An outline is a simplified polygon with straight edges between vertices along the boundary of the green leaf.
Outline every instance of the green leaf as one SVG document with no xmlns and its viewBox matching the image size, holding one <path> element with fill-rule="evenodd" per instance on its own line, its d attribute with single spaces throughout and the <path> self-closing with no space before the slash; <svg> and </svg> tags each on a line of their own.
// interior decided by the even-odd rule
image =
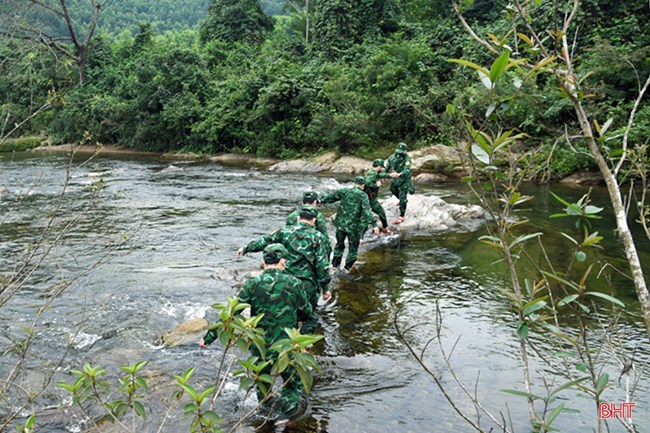
<svg viewBox="0 0 650 433">
<path fill-rule="evenodd" d="M 296 369 L 299 375 L 301 383 L 302 383 L 306 392 L 306 393 L 310 393 L 313 383 L 313 378 L 309 371 L 302 368 L 297 368 L 299 369 Z"/>
<path fill-rule="evenodd" d="M 557 416 L 564 410 L 565 405 L 566 404 L 562 403 L 560 405 L 553 409 L 546 421 L 546 426 L 550 426 Z"/>
<path fill-rule="evenodd" d="M 466 60 L 460 59 L 448 59 L 447 61 L 455 63 L 472 68 L 480 72 L 482 72 L 485 76 L 489 76 L 490 72 L 485 68 L 475 63 Z"/>
<path fill-rule="evenodd" d="M 512 241 L 509 247 L 511 248 L 518 244 L 530 239 L 539 237 L 544 233 L 540 232 L 537 232 L 531 234 L 523 235 L 518 237 Z"/>
<path fill-rule="evenodd" d="M 523 314 L 524 316 L 528 316 L 532 313 L 539 310 L 544 308 L 545 307 L 547 303 L 542 300 L 538 300 L 531 303 L 524 307 Z"/>
<path fill-rule="evenodd" d="M 76 387 L 73 386 L 65 382 L 61 381 L 59 382 L 57 382 L 57 386 L 66 390 L 73 393 Z"/>
<path fill-rule="evenodd" d="M 526 338 L 529 332 L 529 326 L 527 322 L 525 321 L 519 321 L 518 324 L 517 333 L 518 337 L 522 340 Z"/>
<path fill-rule="evenodd" d="M 213 411 L 206 411 L 204 414 L 205 417 L 212 421 L 216 423 L 220 423 L 222 420 L 222 418 L 217 414 Z"/>
<path fill-rule="evenodd" d="M 565 297 L 561 300 L 559 301 L 557 305 L 560 306 L 568 305 L 569 304 L 579 297 L 579 295 L 577 294 L 573 294 Z"/>
<path fill-rule="evenodd" d="M 552 192 L 549 193 L 558 201 L 562 204 L 566 206 L 570 206 L 570 203 L 561 198 L 554 193 Z"/>
<path fill-rule="evenodd" d="M 602 236 L 598 236 L 598 232 L 592 232 L 582 243 L 582 245 L 586 247 L 592 246 L 600 242 L 603 238 Z"/>
<path fill-rule="evenodd" d="M 456 112 L 456 107 L 452 104 L 447 104 L 446 107 L 446 113 L 453 116 Z"/>
<path fill-rule="evenodd" d="M 134 367 L 134 372 L 136 372 L 136 373 L 146 366 L 148 362 L 149 361 L 140 361 L 136 363 Z"/>
<path fill-rule="evenodd" d="M 584 262 L 586 260 L 587 256 L 587 255 L 585 252 L 581 251 L 576 251 L 574 254 L 575 258 L 580 262 Z"/>
<path fill-rule="evenodd" d="M 564 358 L 569 358 L 575 356 L 575 353 L 571 353 L 564 351 L 559 351 L 552 354 L 553 357 Z"/>
<path fill-rule="evenodd" d="M 199 394 L 198 393 L 193 387 L 187 384 L 180 384 L 180 385 L 190 396 L 194 401 L 197 401 L 198 399 Z"/>
<path fill-rule="evenodd" d="M 198 402 L 203 402 L 209 394 L 210 395 L 215 389 L 215 387 L 213 385 L 202 392 L 197 399 Z"/>
<path fill-rule="evenodd" d="M 246 390 L 250 388 L 255 382 L 252 378 L 244 376 L 240 378 L 240 389 Z"/>
<path fill-rule="evenodd" d="M 528 44 L 531 47 L 535 46 L 534 45 L 531 39 L 526 35 L 522 33 L 516 33 L 517 37 Z"/>
<path fill-rule="evenodd" d="M 195 403 L 189 402 L 191 403 L 187 403 L 184 407 L 184 415 L 187 416 L 188 416 L 194 413 L 198 408 L 198 407 Z"/>
<path fill-rule="evenodd" d="M 572 237 L 562 232 L 560 232 L 560 234 L 569 240 L 576 245 L 578 245 L 578 241 L 576 240 Z M 560 215 L 563 216 L 565 215 Z"/>
<path fill-rule="evenodd" d="M 141 418 L 146 419 L 146 412 L 143 404 L 139 401 L 134 401 L 133 403 L 133 407 L 135 411 Z"/>
<path fill-rule="evenodd" d="M 576 284 L 565 279 L 555 274 L 544 271 L 541 271 L 544 275 L 549 277 L 566 285 L 572 288 L 577 291 L 580 291 L 580 289 Z"/>
<path fill-rule="evenodd" d="M 599 377 L 597 381 L 596 388 L 596 392 L 599 394 L 603 392 L 607 386 L 608 385 L 609 377 L 607 373 L 602 373 Z"/>
<path fill-rule="evenodd" d="M 229 341 L 230 337 L 228 333 L 224 331 L 219 333 L 219 340 L 222 346 L 227 346 Z"/>
<path fill-rule="evenodd" d="M 599 213 L 603 211 L 605 209 L 604 208 L 591 205 L 587 205 L 584 210 L 585 213 L 589 215 L 591 215 Z"/>
<path fill-rule="evenodd" d="M 577 363 L 576 366 L 575 366 L 578 371 L 584 372 L 586 373 L 588 369 L 587 365 L 584 363 Z"/>
<path fill-rule="evenodd" d="M 537 395 L 530 393 L 522 391 L 511 389 L 502 389 L 499 391 L 518 396 L 522 396 L 534 400 L 543 400 L 543 398 Z"/>
<path fill-rule="evenodd" d="M 551 397 L 557 394 L 561 391 L 574 386 L 590 378 L 588 377 L 590 376 L 585 376 L 580 378 L 579 378 L 565 383 L 554 389 L 549 395 L 549 397 Z"/>
<path fill-rule="evenodd" d="M 472 153 L 476 159 L 485 164 L 489 164 L 490 160 L 489 154 L 479 145 L 474 143 L 471 147 Z"/>
<path fill-rule="evenodd" d="M 278 373 L 284 372 L 287 368 L 289 365 L 289 360 L 287 356 L 281 356 L 278 358 L 278 362 L 274 365 L 274 371 Z"/>
<path fill-rule="evenodd" d="M 510 50 L 505 50 L 494 62 L 491 67 L 489 77 L 492 83 L 495 83 L 500 77 L 506 69 L 510 58 Z"/>
<path fill-rule="evenodd" d="M 481 82 L 488 90 L 492 90 L 494 87 L 494 83 L 493 83 L 488 75 L 481 71 L 477 71 L 479 78 Z"/>
<path fill-rule="evenodd" d="M 625 304 L 619 300 L 612 296 L 604 293 L 598 292 L 585 292 L 585 295 L 587 295 L 601 298 L 615 304 L 625 308 Z"/>
<path fill-rule="evenodd" d="M 174 376 L 177 381 L 179 384 L 187 382 L 195 371 L 195 367 L 192 367 L 185 370 L 183 374 L 179 376 Z"/>
</svg>

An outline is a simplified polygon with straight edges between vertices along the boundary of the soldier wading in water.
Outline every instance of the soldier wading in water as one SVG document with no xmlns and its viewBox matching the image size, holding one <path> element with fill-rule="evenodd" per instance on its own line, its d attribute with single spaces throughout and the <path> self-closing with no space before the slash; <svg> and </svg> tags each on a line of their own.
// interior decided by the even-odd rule
<svg viewBox="0 0 650 433">
<path fill-rule="evenodd" d="M 372 210 L 379 218 L 382 225 L 381 233 L 390 233 L 391 231 L 388 227 L 385 211 L 378 199 L 379 187 L 383 180 L 389 178 L 390 176 L 384 169 L 384 159 L 376 159 L 373 161 L 372 168 L 367 173 L 365 179 L 365 190 L 368 196 Z"/>
<path fill-rule="evenodd" d="M 336 244 L 334 250 L 332 261 L 332 266 L 337 269 L 340 265 L 345 247 L 345 240 L 348 239 L 348 253 L 345 264 L 345 269 L 349 271 L 356 261 L 360 241 L 368 227 L 375 222 L 368 197 L 364 191 L 365 185 L 365 178 L 362 176 L 357 176 L 354 181 L 355 185 L 349 188 L 342 188 L 333 193 L 327 195 L 322 198 L 322 203 L 325 204 L 340 201 L 334 224 L 336 228 Z M 373 231 L 375 235 L 379 233 L 379 228 L 375 227 Z"/>
<path fill-rule="evenodd" d="M 332 248 L 327 228 L 327 221 L 324 215 L 319 211 L 317 206 L 320 204 L 318 193 L 314 191 L 305 191 L 303 194 L 303 205 L 308 205 L 314 207 L 317 212 L 316 222 L 314 226 L 323 236 L 325 246 L 326 254 L 329 260 Z M 298 220 L 301 209 L 301 207 L 291 213 L 287 218 L 285 225 L 290 226 L 294 226 L 298 224 Z"/>
<path fill-rule="evenodd" d="M 299 328 L 302 334 L 312 334 L 318 323 L 310 303 L 303 289 L 301 281 L 285 271 L 288 254 L 287 249 L 281 244 L 274 243 L 264 247 L 262 265 L 264 270 L 262 274 L 247 281 L 238 297 L 240 302 L 250 304 L 251 316 L 264 314 L 258 326 L 265 330 L 266 361 L 277 361 L 277 353 L 269 349 L 273 344 L 286 336 L 284 328 Z M 265 393 L 263 388 L 257 387 L 257 398 L 265 407 L 274 408 L 275 427 L 280 431 L 285 428 L 291 417 L 296 415 L 300 408 L 299 402 L 303 387 L 299 375 L 289 366 L 281 375 L 285 382 L 278 397 L 269 397 L 270 389 Z M 217 339 L 217 330 L 210 330 L 199 343 L 200 347 L 205 347 Z M 272 364 L 268 364 L 259 374 L 271 374 Z M 251 348 L 252 355 L 262 357 L 254 344 Z"/>
<path fill-rule="evenodd" d="M 411 159 L 407 152 L 408 145 L 402 142 L 398 144 L 394 154 L 388 158 L 386 168 L 389 174 L 392 179 L 390 187 L 391 193 L 399 199 L 399 208 L 400 216 L 393 221 L 393 224 L 399 224 L 404 221 L 409 193 L 413 194 L 415 192 L 412 180 Z"/>
<path fill-rule="evenodd" d="M 314 228 L 318 214 L 318 210 L 311 206 L 303 205 L 300 209 L 297 226 L 285 226 L 269 235 L 266 235 L 259 239 L 250 241 L 246 246 L 237 250 L 237 256 L 239 257 L 249 252 L 256 252 L 261 251 L 267 246 L 274 243 L 281 243 L 287 249 L 286 266 L 287 272 L 300 279 L 313 309 L 317 306 L 318 300 L 321 295 L 325 301 L 330 298 L 329 284 L 331 279 L 329 271 L 329 262 L 323 235 Z"/>
</svg>

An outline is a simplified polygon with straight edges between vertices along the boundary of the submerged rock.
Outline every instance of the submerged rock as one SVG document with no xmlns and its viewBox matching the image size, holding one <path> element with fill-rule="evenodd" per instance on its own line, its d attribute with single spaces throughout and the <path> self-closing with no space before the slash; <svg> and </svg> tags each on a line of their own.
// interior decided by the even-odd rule
<svg viewBox="0 0 650 433">
<path fill-rule="evenodd" d="M 192 343 L 196 343 L 208 329 L 208 324 L 207 320 L 200 318 L 196 318 L 187 321 L 179 325 L 175 328 L 162 334 L 162 341 L 164 345 L 172 347 Z"/>
<path fill-rule="evenodd" d="M 599 172 L 577 172 L 566 177 L 560 180 L 561 183 L 569 184 L 582 185 L 594 185 L 603 184 L 604 180 L 602 174 Z"/>
</svg>

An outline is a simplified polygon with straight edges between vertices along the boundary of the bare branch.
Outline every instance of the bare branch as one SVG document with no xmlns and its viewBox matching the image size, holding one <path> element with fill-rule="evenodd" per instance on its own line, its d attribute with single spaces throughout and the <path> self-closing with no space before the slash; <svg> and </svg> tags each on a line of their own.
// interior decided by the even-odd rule
<svg viewBox="0 0 650 433">
<path fill-rule="evenodd" d="M 644 85 L 641 89 L 634 104 L 633 108 L 630 113 L 627 126 L 623 137 L 622 146 L 623 152 L 621 158 L 618 163 L 614 169 L 613 173 L 617 178 L 625 161 L 627 155 L 629 135 L 631 131 L 634 122 L 634 118 L 637 112 L 641 102 L 647 90 L 650 85 L 650 75 L 649 75 Z"/>
<path fill-rule="evenodd" d="M 461 12 L 460 9 L 455 1 L 451 1 L 455 12 L 461 22 L 463 26 L 472 37 L 478 42 L 482 45 L 486 47 L 488 50 L 494 54 L 498 54 L 498 52 L 493 46 L 483 39 L 478 36 L 467 22 Z"/>
</svg>

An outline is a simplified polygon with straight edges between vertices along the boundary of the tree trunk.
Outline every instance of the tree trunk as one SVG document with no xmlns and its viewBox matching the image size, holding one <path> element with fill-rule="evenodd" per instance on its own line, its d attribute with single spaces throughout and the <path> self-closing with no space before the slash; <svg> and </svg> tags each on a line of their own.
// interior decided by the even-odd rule
<svg viewBox="0 0 650 433">
<path fill-rule="evenodd" d="M 638 299 L 641 305 L 648 335 L 650 336 L 650 297 L 637 250 L 630 230 L 628 225 L 627 216 L 618 183 L 603 156 L 594 138 L 588 117 L 579 99 L 574 97 L 573 102 L 579 121 L 582 132 L 586 140 L 591 153 L 594 158 L 605 181 L 614 211 L 618 234 L 623 244 L 625 255 L 629 264 Z"/>
</svg>

